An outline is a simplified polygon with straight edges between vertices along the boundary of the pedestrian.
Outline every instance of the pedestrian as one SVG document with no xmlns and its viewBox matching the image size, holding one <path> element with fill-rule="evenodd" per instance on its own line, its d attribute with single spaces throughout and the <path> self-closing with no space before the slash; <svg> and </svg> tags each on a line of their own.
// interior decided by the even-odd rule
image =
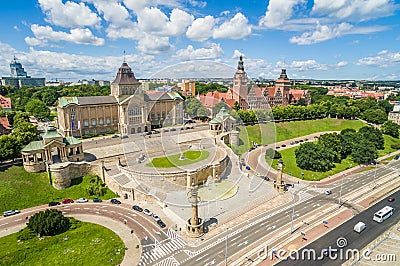
<svg viewBox="0 0 400 266">
<path fill-rule="evenodd" d="M 130 232 L 131 232 L 132 235 L 134 232 L 133 228 Z"/>
</svg>

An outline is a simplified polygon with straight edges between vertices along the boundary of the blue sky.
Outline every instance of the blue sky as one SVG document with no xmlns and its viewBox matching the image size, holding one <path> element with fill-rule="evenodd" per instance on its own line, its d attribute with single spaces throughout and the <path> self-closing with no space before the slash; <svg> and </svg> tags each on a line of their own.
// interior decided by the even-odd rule
<svg viewBox="0 0 400 266">
<path fill-rule="evenodd" d="M 112 80 L 124 57 L 135 73 L 140 78 L 168 75 L 179 77 L 211 76 L 232 77 L 240 54 L 244 56 L 246 70 L 250 78 L 262 77 L 276 79 L 282 67 L 286 67 L 289 78 L 380 80 L 400 80 L 400 2 L 390 0 L 273 0 L 269 1 L 243 0 L 94 0 L 72 1 L 58 0 L 22 0 L 18 1 L 1 1 L 0 7 L 2 12 L 0 39 L 0 76 L 9 76 L 9 61 L 15 54 L 30 76 L 69 80 L 88 79 L 99 79 Z M 188 62 L 195 62 L 195 66 L 188 67 Z"/>
</svg>

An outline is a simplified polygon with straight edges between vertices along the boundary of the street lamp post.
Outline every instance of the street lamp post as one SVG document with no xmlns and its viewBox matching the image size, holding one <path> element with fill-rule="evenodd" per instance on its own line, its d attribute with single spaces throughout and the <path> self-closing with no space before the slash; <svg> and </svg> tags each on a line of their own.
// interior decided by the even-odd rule
<svg viewBox="0 0 400 266">
<path fill-rule="evenodd" d="M 342 178 L 340 189 L 340 193 L 338 203 L 338 207 L 340 208 L 341 201 L 342 191 L 343 182 L 344 178 L 344 174 L 343 173 Z"/>
<path fill-rule="evenodd" d="M 228 260 L 228 231 L 229 227 L 227 227 L 226 230 L 226 242 L 225 257 L 225 266 L 229 265 L 228 264 L 227 262 Z"/>
<path fill-rule="evenodd" d="M 292 191 L 293 203 L 292 211 L 291 224 L 291 229 L 290 231 L 292 235 L 293 231 L 293 227 L 294 217 L 294 211 L 295 213 L 294 208 L 295 208 L 294 199 L 294 195 Z"/>
<path fill-rule="evenodd" d="M 372 189 L 376 188 L 375 187 L 375 182 L 376 174 L 377 166 L 377 162 L 375 159 L 375 169 L 373 178 Z"/>
</svg>

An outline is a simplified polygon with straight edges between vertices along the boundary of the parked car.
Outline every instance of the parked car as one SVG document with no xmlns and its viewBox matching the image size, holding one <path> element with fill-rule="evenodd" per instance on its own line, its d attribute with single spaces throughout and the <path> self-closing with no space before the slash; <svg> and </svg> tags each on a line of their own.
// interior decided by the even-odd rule
<svg viewBox="0 0 400 266">
<path fill-rule="evenodd" d="M 81 198 L 77 199 L 78 204 L 79 203 L 83 203 L 88 202 L 88 199 L 84 198 Z"/>
<path fill-rule="evenodd" d="M 286 147 L 286 144 L 282 144 L 281 147 Z"/>
<path fill-rule="evenodd" d="M 152 216 L 152 212 L 150 210 L 146 209 L 145 209 L 144 208 L 143 213 L 149 216 Z"/>
<path fill-rule="evenodd" d="M 118 200 L 113 198 L 114 199 L 112 199 L 109 201 L 113 204 L 121 204 L 121 201 Z"/>
<path fill-rule="evenodd" d="M 112 138 L 118 138 L 120 136 L 116 135 L 113 135 Z"/>
<path fill-rule="evenodd" d="M 161 219 L 157 221 L 157 223 L 160 227 L 165 228 L 166 226 L 166 225 Z"/>
<path fill-rule="evenodd" d="M 74 201 L 72 199 L 66 198 L 62 200 L 62 204 L 64 204 L 73 203 Z"/>
<path fill-rule="evenodd" d="M 291 144 L 289 145 L 294 145 L 296 143 L 293 141 L 289 143 Z"/>
<path fill-rule="evenodd" d="M 140 206 L 136 205 L 133 205 L 132 208 L 133 209 L 139 212 L 142 212 L 143 210 Z"/>
<path fill-rule="evenodd" d="M 152 215 L 153 219 L 157 222 L 159 220 L 161 220 L 157 215 L 153 213 Z"/>
<path fill-rule="evenodd" d="M 93 198 L 93 202 L 102 202 L 102 200 L 98 198 Z"/>
<path fill-rule="evenodd" d="M 393 202 L 395 199 L 392 197 L 390 197 L 386 200 L 389 202 Z"/>
<path fill-rule="evenodd" d="M 176 131 L 176 128 L 171 128 L 170 132 L 171 131 Z"/>
<path fill-rule="evenodd" d="M 18 210 L 10 210 L 3 212 L 3 216 L 5 217 L 13 215 L 20 213 L 20 211 Z"/>
<path fill-rule="evenodd" d="M 394 160 L 398 160 L 400 157 L 400 155 L 396 155 L 394 158 Z"/>
<path fill-rule="evenodd" d="M 60 205 L 60 202 L 50 201 L 52 202 L 49 202 L 48 206 L 51 207 L 51 206 L 55 206 Z"/>
<path fill-rule="evenodd" d="M 326 190 L 325 193 L 327 195 L 331 195 L 332 193 L 332 191 L 330 190 Z"/>
</svg>

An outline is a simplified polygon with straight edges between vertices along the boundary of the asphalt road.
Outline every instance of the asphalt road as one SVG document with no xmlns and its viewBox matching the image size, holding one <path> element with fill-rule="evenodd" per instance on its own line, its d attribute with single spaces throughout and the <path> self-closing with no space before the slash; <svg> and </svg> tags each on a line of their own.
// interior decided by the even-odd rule
<svg viewBox="0 0 400 266">
<path fill-rule="evenodd" d="M 395 224 L 400 220 L 400 191 L 397 192 L 390 195 L 396 199 L 394 202 L 388 202 L 386 198 L 382 200 L 370 208 L 364 211 L 359 214 L 327 234 L 308 245 L 299 251 L 299 259 L 294 260 L 289 258 L 289 260 L 280 262 L 278 265 L 327 265 L 340 265 L 347 260 L 346 250 L 353 249 L 361 250 Z M 390 206 L 395 208 L 394 214 L 384 222 L 378 223 L 372 220 L 374 213 L 386 206 Z M 318 257 L 324 259 L 314 259 L 302 258 L 301 254 L 306 250 L 315 250 Z M 354 225 L 362 220 L 366 225 L 366 229 L 360 233 L 353 231 Z M 322 249 L 328 248 L 329 247 L 338 250 L 331 254 L 332 260 L 329 256 L 321 256 Z M 337 241 L 340 237 L 346 239 L 347 245 L 341 249 L 338 246 Z M 338 259 L 333 259 L 335 254 L 337 255 Z"/>
<path fill-rule="evenodd" d="M 221 234 L 211 239 L 196 249 L 202 252 L 198 252 L 191 258 L 184 260 L 185 265 L 216 265 L 225 261 L 226 247 L 228 245 L 228 257 L 240 252 L 249 245 L 261 239 L 271 233 L 278 232 L 282 228 L 291 223 L 292 208 L 292 204 L 288 204 L 279 208 L 262 214 L 232 228 L 228 229 L 228 240 L 226 244 L 226 233 Z M 333 185 L 326 187 L 332 190 L 332 195 L 327 195 L 319 193 L 314 193 L 313 197 L 306 200 L 302 200 L 296 203 L 294 209 L 294 219 L 300 219 L 313 211 L 317 208 L 322 208 L 329 203 L 338 203 L 339 193 L 340 195 L 341 180 Z M 355 189 L 372 182 L 375 172 L 365 172 L 350 176 L 343 179 L 342 195 L 349 193 Z M 400 164 L 400 162 L 393 162 L 389 167 L 377 168 L 375 180 L 377 181 L 383 176 L 393 172 Z M 347 207 L 352 208 L 351 202 L 341 202 Z M 371 208 L 372 213 L 376 212 L 377 205 Z M 351 227 L 351 231 L 355 223 L 353 220 Z M 367 215 L 372 222 L 372 215 Z M 294 228 L 300 232 L 301 228 Z M 257 258 L 250 257 L 251 261 Z M 322 248 L 329 247 L 329 244 Z M 357 209 L 352 210 L 357 213 Z M 334 242 L 336 241 L 337 237 L 335 237 Z"/>
</svg>

